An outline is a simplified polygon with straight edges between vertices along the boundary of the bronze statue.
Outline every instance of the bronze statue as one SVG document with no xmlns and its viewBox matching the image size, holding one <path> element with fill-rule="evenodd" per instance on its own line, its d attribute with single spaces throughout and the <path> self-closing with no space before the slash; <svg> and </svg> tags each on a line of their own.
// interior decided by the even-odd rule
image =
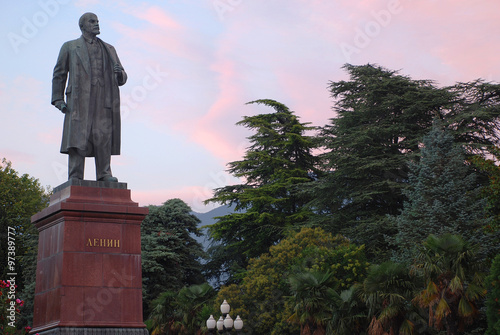
<svg viewBox="0 0 500 335">
<path fill-rule="evenodd" d="M 53 72 L 52 89 L 52 99 L 51 103 L 65 114 L 62 141 L 60 152 L 69 155 L 68 162 L 68 178 L 82 180 L 84 173 L 85 157 L 95 157 L 96 173 L 96 180 L 101 181 L 118 182 L 117 178 L 112 176 L 110 164 L 111 155 L 120 155 L 121 126 L 119 86 L 125 84 L 127 76 L 121 64 L 114 47 L 104 42 L 95 36 L 100 34 L 98 17 L 92 13 L 86 13 L 81 16 L 79 23 L 82 34 L 81 38 L 63 43 Z"/>
</svg>

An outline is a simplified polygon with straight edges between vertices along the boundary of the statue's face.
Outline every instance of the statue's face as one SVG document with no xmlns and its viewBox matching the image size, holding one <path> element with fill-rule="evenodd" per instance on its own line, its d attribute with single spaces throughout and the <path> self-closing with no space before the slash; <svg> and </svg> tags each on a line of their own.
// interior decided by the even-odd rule
<svg viewBox="0 0 500 335">
<path fill-rule="evenodd" d="M 85 19 L 83 23 L 82 30 L 83 31 L 93 35 L 97 35 L 100 34 L 99 23 L 97 16 L 93 14 L 89 14 Z"/>
</svg>

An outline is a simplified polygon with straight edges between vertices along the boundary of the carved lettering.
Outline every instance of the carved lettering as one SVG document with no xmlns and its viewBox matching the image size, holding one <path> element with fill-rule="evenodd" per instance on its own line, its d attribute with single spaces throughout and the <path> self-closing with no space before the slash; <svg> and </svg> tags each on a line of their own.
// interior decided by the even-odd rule
<svg viewBox="0 0 500 335">
<path fill-rule="evenodd" d="M 91 239 L 89 238 L 86 243 L 86 247 L 95 247 L 116 248 L 120 248 L 120 240 L 118 239 L 111 239 L 95 238 Z"/>
</svg>

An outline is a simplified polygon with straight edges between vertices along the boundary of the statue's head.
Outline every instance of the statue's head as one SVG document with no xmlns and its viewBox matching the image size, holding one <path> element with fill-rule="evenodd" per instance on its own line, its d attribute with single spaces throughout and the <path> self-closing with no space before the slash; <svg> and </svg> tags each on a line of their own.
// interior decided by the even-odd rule
<svg viewBox="0 0 500 335">
<path fill-rule="evenodd" d="M 86 33 L 90 35 L 95 35 L 93 36 L 100 34 L 99 23 L 97 16 L 93 13 L 87 12 L 82 15 L 79 20 L 79 25 L 81 30 L 84 34 Z"/>
</svg>

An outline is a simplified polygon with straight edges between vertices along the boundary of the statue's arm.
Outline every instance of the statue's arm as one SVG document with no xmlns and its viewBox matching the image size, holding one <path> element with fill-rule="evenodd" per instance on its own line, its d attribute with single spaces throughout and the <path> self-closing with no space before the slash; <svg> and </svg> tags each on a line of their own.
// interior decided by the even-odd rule
<svg viewBox="0 0 500 335">
<path fill-rule="evenodd" d="M 114 65 L 114 71 L 116 79 L 117 82 L 119 86 L 121 86 L 125 84 L 127 80 L 127 75 L 124 69 L 119 61 Z"/>
<path fill-rule="evenodd" d="M 53 73 L 52 86 L 52 96 L 51 103 L 58 108 L 62 110 L 62 104 L 66 105 L 64 104 L 64 92 L 67 78 L 69 70 L 69 48 L 66 42 L 61 48 Z"/>
<path fill-rule="evenodd" d="M 119 86 L 121 86 L 125 84 L 127 80 L 127 75 L 122 65 L 114 47 L 108 44 L 109 48 L 111 54 L 112 52 L 112 58 L 115 62 L 114 67 L 114 71 L 117 82 Z"/>
</svg>

